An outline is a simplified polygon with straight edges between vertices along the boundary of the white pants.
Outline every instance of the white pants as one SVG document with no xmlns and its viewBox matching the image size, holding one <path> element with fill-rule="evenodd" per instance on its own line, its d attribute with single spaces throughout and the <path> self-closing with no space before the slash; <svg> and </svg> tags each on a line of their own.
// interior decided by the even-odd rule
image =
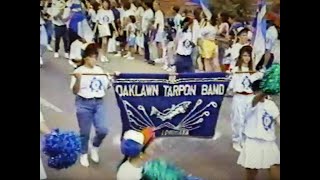
<svg viewBox="0 0 320 180">
<path fill-rule="evenodd" d="M 231 116 L 232 134 L 232 139 L 233 143 L 240 143 L 242 139 L 242 131 L 244 123 L 244 116 L 245 106 L 253 95 L 249 95 L 235 94 L 233 97 L 231 108 L 232 108 Z"/>
</svg>

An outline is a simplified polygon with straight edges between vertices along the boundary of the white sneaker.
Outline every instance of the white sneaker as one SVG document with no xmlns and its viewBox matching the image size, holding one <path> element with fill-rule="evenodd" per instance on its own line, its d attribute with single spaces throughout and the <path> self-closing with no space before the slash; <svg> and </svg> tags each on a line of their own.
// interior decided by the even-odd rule
<svg viewBox="0 0 320 180">
<path fill-rule="evenodd" d="M 122 57 L 126 58 L 130 57 L 130 54 L 127 54 Z"/>
<path fill-rule="evenodd" d="M 162 68 L 163 70 L 167 70 L 169 67 L 167 65 L 163 65 Z"/>
<path fill-rule="evenodd" d="M 49 45 L 47 45 L 47 50 L 52 52 L 53 50 L 53 48 Z"/>
<path fill-rule="evenodd" d="M 105 62 L 105 56 L 101 56 L 100 60 L 102 61 L 100 62 Z"/>
<path fill-rule="evenodd" d="M 127 57 L 128 60 L 134 60 L 135 58 L 131 56 Z"/>
<path fill-rule="evenodd" d="M 89 167 L 89 165 L 88 154 L 82 154 L 80 157 L 80 164 L 85 167 Z"/>
<path fill-rule="evenodd" d="M 97 147 L 92 146 L 90 156 L 93 162 L 98 163 L 99 163 L 99 157 L 98 152 L 99 148 Z"/>
<path fill-rule="evenodd" d="M 162 63 L 163 61 L 163 59 L 159 58 L 158 58 L 153 61 L 156 63 Z"/>
<path fill-rule="evenodd" d="M 59 58 L 59 53 L 55 52 L 57 53 L 54 53 L 54 58 Z"/>
<path fill-rule="evenodd" d="M 67 59 L 69 59 L 69 54 L 67 53 L 66 52 L 64 57 Z"/>
<path fill-rule="evenodd" d="M 110 61 L 107 57 L 103 57 L 105 58 L 105 62 L 109 62 Z"/>
<path fill-rule="evenodd" d="M 239 143 L 233 143 L 233 149 L 239 152 L 241 152 L 242 148 Z"/>
<path fill-rule="evenodd" d="M 121 53 L 118 52 L 118 53 L 113 56 L 117 57 L 121 57 Z"/>
</svg>

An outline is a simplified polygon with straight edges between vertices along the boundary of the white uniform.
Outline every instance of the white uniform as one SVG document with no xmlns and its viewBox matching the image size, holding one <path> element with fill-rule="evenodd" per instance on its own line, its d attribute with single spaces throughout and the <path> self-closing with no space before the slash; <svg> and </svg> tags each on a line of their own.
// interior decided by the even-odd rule
<svg viewBox="0 0 320 180">
<path fill-rule="evenodd" d="M 148 27 L 149 23 L 153 20 L 154 16 L 154 11 L 153 13 L 152 9 L 146 9 L 148 10 L 144 11 L 142 18 L 141 27 L 143 33 L 147 33 L 148 31 Z"/>
<path fill-rule="evenodd" d="M 258 72 L 254 74 L 245 73 L 241 73 L 237 74 L 234 72 L 238 72 L 240 71 L 238 66 L 234 68 L 232 72 L 233 72 L 232 79 L 229 85 L 228 89 L 235 93 L 234 94 L 231 107 L 232 108 L 231 115 L 232 135 L 232 139 L 234 143 L 236 143 L 240 144 L 242 137 L 241 131 L 244 123 L 244 114 L 245 106 L 249 99 L 253 96 L 253 92 L 251 88 L 251 84 L 255 81 L 262 78 L 263 77 L 263 73 Z M 243 67 L 242 66 L 241 71 L 249 71 L 249 67 Z"/>
<path fill-rule="evenodd" d="M 45 170 L 43 166 L 41 155 L 40 156 L 40 179 L 47 179 L 47 176 Z M 40 123 L 43 122 L 44 122 L 43 114 L 42 113 L 40 109 Z"/>
<path fill-rule="evenodd" d="M 156 28 L 158 24 L 158 28 L 159 27 L 155 36 L 155 42 L 163 43 L 164 37 L 164 15 L 162 11 L 160 10 L 158 10 L 155 14 L 155 19 L 154 28 Z"/>
<path fill-rule="evenodd" d="M 104 37 L 112 35 L 111 34 L 110 25 L 115 19 L 112 10 L 109 10 L 99 9 L 96 18 L 97 18 L 99 34 L 99 37 Z"/>
<path fill-rule="evenodd" d="M 101 98 L 105 96 L 105 89 L 106 89 L 110 86 L 110 82 L 106 76 L 82 75 L 80 85 L 80 89 L 77 95 L 87 99 L 94 98 Z M 85 66 L 81 66 L 74 70 L 74 73 L 79 73 L 83 74 L 86 73 L 90 74 L 97 73 L 104 73 L 103 69 L 101 67 L 97 66 L 96 66 L 92 69 Z M 70 87 L 72 89 L 76 81 L 76 79 L 73 75 L 71 78 L 71 82 Z"/>
<path fill-rule="evenodd" d="M 278 147 L 275 142 L 276 138 L 275 131 L 275 121 L 280 115 L 279 109 L 273 101 L 267 99 L 263 102 L 259 102 L 254 108 L 252 105 L 253 96 L 247 103 L 245 107 L 245 119 L 244 132 L 245 139 L 242 150 L 239 156 L 237 163 L 241 165 L 246 168 L 255 169 L 269 169 L 271 166 L 280 164 L 280 152 Z"/>
<path fill-rule="evenodd" d="M 135 167 L 128 161 L 126 161 L 120 166 L 118 171 L 117 174 L 117 180 L 140 180 L 142 177 L 142 172 L 143 168 L 142 167 L 140 168 Z"/>
<path fill-rule="evenodd" d="M 190 29 L 188 29 L 187 32 L 184 32 L 180 31 L 177 35 L 177 39 L 178 43 L 177 44 L 177 48 L 176 53 L 183 56 L 188 56 L 192 54 L 193 47 L 192 46 L 192 33 Z"/>
</svg>

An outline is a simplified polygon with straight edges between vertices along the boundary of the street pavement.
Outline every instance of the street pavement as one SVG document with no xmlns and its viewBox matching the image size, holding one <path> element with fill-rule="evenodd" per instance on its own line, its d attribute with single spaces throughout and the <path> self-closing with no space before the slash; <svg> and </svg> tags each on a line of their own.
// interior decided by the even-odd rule
<svg viewBox="0 0 320 180">
<path fill-rule="evenodd" d="M 156 152 L 155 156 L 163 158 L 175 163 L 187 171 L 206 180 L 238 180 L 243 179 L 244 169 L 236 164 L 239 153 L 233 150 L 231 142 L 231 132 L 230 117 L 231 98 L 225 98 L 220 113 L 216 130 L 222 134 L 214 139 L 178 138 L 161 138 L 156 140 Z M 70 81 L 70 74 L 73 70 L 65 58 L 54 59 L 52 52 L 46 52 L 44 56 L 44 66 L 40 70 L 40 101 L 42 110 L 45 118 L 48 124 L 51 128 L 59 128 L 63 130 L 67 130 L 78 131 L 78 128 L 75 114 L 74 97 L 69 87 Z M 100 150 L 100 164 L 91 163 L 89 168 L 82 167 L 79 163 L 65 170 L 55 170 L 45 166 L 46 171 L 49 179 L 66 180 L 115 180 L 116 168 L 119 162 L 122 158 L 119 148 L 119 141 L 121 130 L 121 125 L 120 114 L 113 91 L 109 89 L 105 98 L 106 109 L 109 129 L 109 134 L 106 138 Z M 141 57 L 137 56 L 136 60 L 127 60 L 109 55 L 110 63 L 100 64 L 106 72 L 111 72 L 116 71 L 132 73 L 163 73 L 159 65 L 153 66 L 146 64 Z M 257 179 L 268 179 L 268 171 L 260 171 Z M 279 129 L 277 129 L 278 138 L 277 142 L 280 148 L 280 136 Z M 279 97 L 275 97 L 278 106 L 280 105 L 280 101 Z M 44 165 L 47 158 L 43 155 Z"/>
</svg>

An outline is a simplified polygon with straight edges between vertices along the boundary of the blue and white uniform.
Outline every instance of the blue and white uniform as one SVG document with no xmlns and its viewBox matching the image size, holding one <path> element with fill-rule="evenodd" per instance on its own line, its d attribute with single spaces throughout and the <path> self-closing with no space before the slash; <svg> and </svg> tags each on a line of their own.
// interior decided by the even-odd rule
<svg viewBox="0 0 320 180">
<path fill-rule="evenodd" d="M 186 32 L 180 31 L 177 35 L 177 47 L 176 54 L 177 54 L 175 62 L 176 68 L 176 72 L 179 73 L 183 73 L 194 72 L 193 62 L 192 59 L 191 55 L 195 46 L 192 40 L 193 40 L 192 33 L 191 29 L 189 28 Z"/>
<path fill-rule="evenodd" d="M 258 72 L 254 74 L 246 73 L 235 73 L 241 71 L 237 65 L 233 70 L 232 79 L 229 84 L 228 89 L 228 90 L 233 92 L 234 95 L 232 101 L 231 110 L 232 108 L 231 115 L 232 135 L 232 139 L 233 143 L 240 144 L 242 137 L 241 130 L 243 126 L 244 122 L 244 114 L 245 106 L 249 99 L 253 97 L 253 92 L 251 88 L 252 82 L 253 82 L 263 77 L 263 73 Z M 246 67 L 242 67 L 241 70 L 243 72 L 248 72 L 250 68 Z"/>
<path fill-rule="evenodd" d="M 253 97 L 251 97 L 247 103 L 245 107 L 244 127 L 243 131 L 244 137 L 244 141 L 243 148 L 239 156 L 237 163 L 242 166 L 246 168 L 255 169 L 268 169 L 274 165 L 280 165 L 280 151 L 275 141 L 276 140 L 275 129 L 276 120 L 279 120 L 278 123 L 280 124 L 280 113 L 278 108 L 274 102 L 270 100 L 266 99 L 262 102 L 258 102 L 258 103 L 254 108 L 252 105 Z"/>
</svg>

